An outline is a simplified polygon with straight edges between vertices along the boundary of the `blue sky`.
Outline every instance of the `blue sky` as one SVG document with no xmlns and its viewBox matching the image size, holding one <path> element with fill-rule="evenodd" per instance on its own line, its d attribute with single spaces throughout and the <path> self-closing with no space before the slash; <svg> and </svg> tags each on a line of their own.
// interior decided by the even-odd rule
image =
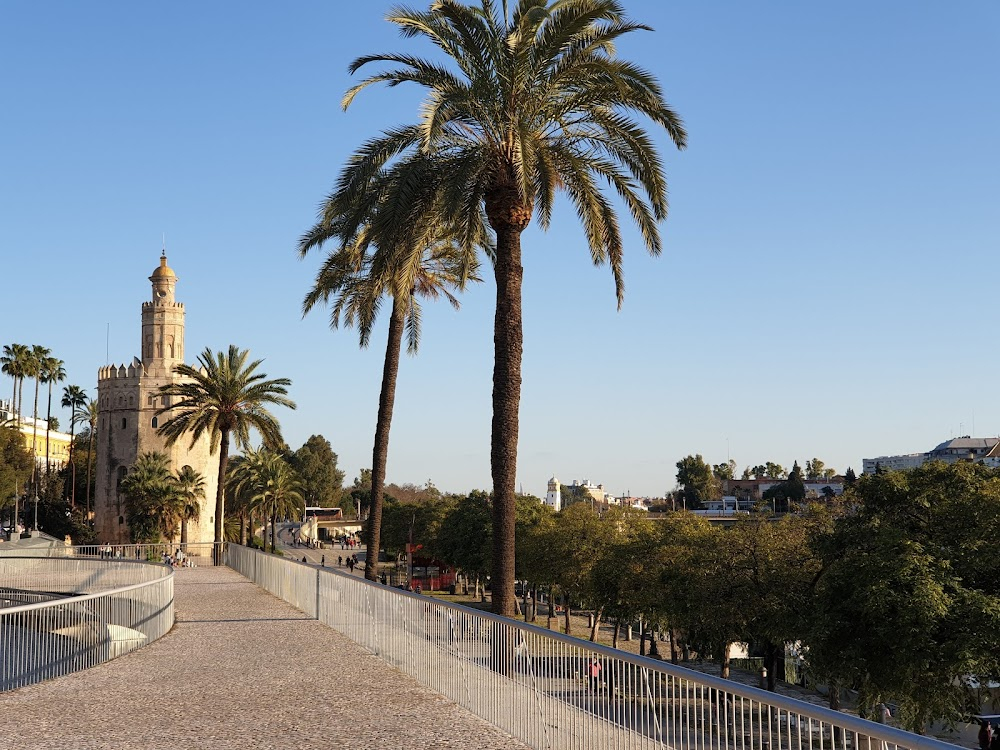
<svg viewBox="0 0 1000 750">
<path fill-rule="evenodd" d="M 518 481 L 527 492 L 544 493 L 546 478 L 591 480 L 616 493 L 659 495 L 674 486 L 675 462 L 690 452 L 744 466 L 772 460 L 787 466 L 817 456 L 840 471 L 868 456 L 921 451 L 957 434 L 998 435 L 1000 411 L 994 380 L 1000 361 L 993 331 L 1000 194 L 999 6 L 996 2 L 682 3 L 625 0 L 630 15 L 656 29 L 624 40 L 618 52 L 655 72 L 691 134 L 687 151 L 673 151 L 659 133 L 672 197 L 662 257 L 650 259 L 630 226 L 626 238 L 626 300 L 617 313 L 610 271 L 592 266 L 571 207 L 560 204 L 550 232 L 525 231 L 525 345 Z M 370 463 L 385 336 L 382 328 L 365 351 L 353 331 L 329 331 L 325 309 L 301 317 L 301 303 L 321 258 L 298 261 L 293 249 L 351 150 L 378 130 L 415 119 L 420 97 L 416 89 L 370 90 L 344 114 L 339 105 L 353 57 L 376 51 L 434 53 L 382 21 L 390 3 L 29 3 L 5 3 L 0 33 L 0 247 L 6 286 L 0 298 L 0 343 L 42 344 L 66 361 L 70 381 L 95 392 L 97 367 L 138 355 L 140 310 L 165 232 L 169 262 L 180 278 L 177 295 L 187 308 L 187 353 L 237 344 L 265 359 L 264 372 L 291 378 L 298 411 L 278 414 L 293 448 L 316 432 L 330 439 L 349 480 Z M 489 280 L 465 293 L 460 313 L 443 304 L 426 308 L 421 353 L 401 363 L 387 478 L 457 491 L 488 487 L 494 284 Z"/>
</svg>

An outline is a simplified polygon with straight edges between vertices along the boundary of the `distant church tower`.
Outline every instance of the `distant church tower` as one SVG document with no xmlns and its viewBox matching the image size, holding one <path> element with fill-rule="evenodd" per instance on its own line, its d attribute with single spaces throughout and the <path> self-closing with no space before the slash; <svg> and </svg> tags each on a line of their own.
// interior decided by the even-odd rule
<svg viewBox="0 0 1000 750">
<path fill-rule="evenodd" d="M 188 522 L 188 543 L 211 542 L 214 537 L 214 511 L 218 469 L 218 454 L 210 453 L 210 438 L 206 433 L 193 447 L 189 437 L 183 436 L 169 448 L 156 428 L 170 415 L 154 416 L 163 403 L 157 391 L 161 386 L 181 380 L 174 372 L 174 367 L 183 363 L 185 314 L 183 304 L 175 301 L 176 274 L 168 265 L 165 253 L 149 279 L 152 285 L 152 300 L 142 304 L 142 327 L 141 360 L 135 357 L 130 365 L 111 365 L 100 368 L 98 380 L 99 411 L 94 506 L 94 522 L 99 541 L 105 543 L 127 543 L 131 541 L 124 513 L 124 500 L 119 491 L 120 483 L 140 453 L 156 451 L 169 455 L 172 472 L 176 473 L 187 464 L 202 474 L 206 496 L 202 499 L 199 520 Z"/>
<path fill-rule="evenodd" d="M 553 476 L 548 482 L 548 486 L 545 503 L 557 511 L 561 511 L 561 485 L 558 479 Z"/>
</svg>

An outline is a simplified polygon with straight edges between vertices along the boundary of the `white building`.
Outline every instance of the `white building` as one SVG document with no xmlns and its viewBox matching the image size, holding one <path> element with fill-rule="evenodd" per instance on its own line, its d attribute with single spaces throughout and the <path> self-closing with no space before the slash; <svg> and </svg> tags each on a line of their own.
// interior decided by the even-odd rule
<svg viewBox="0 0 1000 750">
<path fill-rule="evenodd" d="M 546 505 L 548 505 L 558 512 L 561 508 L 561 485 L 558 479 L 554 475 L 548 482 L 548 486 L 545 501 Z"/>
<path fill-rule="evenodd" d="M 942 461 L 948 463 L 953 463 L 963 460 L 981 462 L 992 467 L 1000 466 L 1000 438 L 972 438 L 968 436 L 963 436 L 942 443 L 926 453 L 919 453 L 863 459 L 863 474 L 873 474 L 879 465 L 886 470 L 905 470 L 917 467 L 928 461 Z"/>
</svg>

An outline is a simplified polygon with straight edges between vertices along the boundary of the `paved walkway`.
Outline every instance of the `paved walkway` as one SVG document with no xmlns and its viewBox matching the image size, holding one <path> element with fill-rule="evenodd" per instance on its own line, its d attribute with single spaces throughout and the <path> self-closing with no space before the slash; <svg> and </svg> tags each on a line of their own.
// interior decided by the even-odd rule
<svg viewBox="0 0 1000 750">
<path fill-rule="evenodd" d="M 31 749 L 220 748 L 385 748 L 414 749 L 463 748 L 524 750 L 524 745 L 388 666 L 335 631 L 315 621 L 226 568 L 179 569 L 175 576 L 177 626 L 155 644 L 95 668 L 0 695 L 0 749 Z"/>
</svg>

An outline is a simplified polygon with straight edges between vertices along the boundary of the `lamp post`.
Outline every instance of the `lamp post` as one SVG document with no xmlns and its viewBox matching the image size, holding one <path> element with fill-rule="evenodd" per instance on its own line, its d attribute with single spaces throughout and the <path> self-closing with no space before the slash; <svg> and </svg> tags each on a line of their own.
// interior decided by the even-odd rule
<svg viewBox="0 0 1000 750">
<path fill-rule="evenodd" d="M 37 533 L 38 529 L 38 506 L 39 498 L 36 491 L 34 498 L 34 529 Z"/>
</svg>

